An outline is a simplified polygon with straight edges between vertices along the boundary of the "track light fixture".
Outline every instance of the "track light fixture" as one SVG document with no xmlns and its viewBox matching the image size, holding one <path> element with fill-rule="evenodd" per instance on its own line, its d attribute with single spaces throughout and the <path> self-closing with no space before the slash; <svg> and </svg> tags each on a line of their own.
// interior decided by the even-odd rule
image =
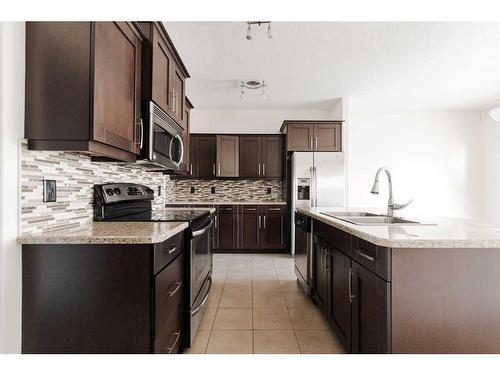
<svg viewBox="0 0 500 375">
<path fill-rule="evenodd" d="M 254 25 L 258 26 L 267 25 L 266 37 L 269 39 L 273 39 L 273 36 L 271 28 L 271 21 L 247 21 L 247 26 L 248 24 L 246 38 L 247 40 L 251 40 L 253 39 L 251 26 Z"/>
</svg>

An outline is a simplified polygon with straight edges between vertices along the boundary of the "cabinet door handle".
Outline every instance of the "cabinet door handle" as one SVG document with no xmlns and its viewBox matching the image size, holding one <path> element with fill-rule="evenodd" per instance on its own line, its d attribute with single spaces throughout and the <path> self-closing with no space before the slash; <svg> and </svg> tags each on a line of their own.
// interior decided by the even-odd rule
<svg viewBox="0 0 500 375">
<path fill-rule="evenodd" d="M 313 138 L 311 136 L 309 139 L 309 149 L 310 149 L 314 148 L 312 146 L 313 142 Z"/>
<path fill-rule="evenodd" d="M 173 253 L 177 250 L 177 246 L 174 246 L 169 249 L 163 249 L 163 251 L 169 253 L 167 254 L 171 254 Z"/>
<path fill-rule="evenodd" d="M 222 164 L 218 163 L 218 174 L 220 177 L 221 173 L 221 165 Z"/>
<path fill-rule="evenodd" d="M 369 255 L 363 251 L 358 249 L 359 250 L 354 250 L 355 253 L 364 258 L 372 262 L 376 261 L 375 260 L 375 257 Z"/>
<path fill-rule="evenodd" d="M 266 228 L 266 215 L 263 215 L 263 226 L 265 230 Z"/>
<path fill-rule="evenodd" d="M 216 165 L 214 162 L 212 170 L 214 177 L 216 174 Z"/>
<path fill-rule="evenodd" d="M 214 221 L 215 219 L 214 226 L 216 230 L 218 226 L 218 224 L 217 217 L 219 216 L 215 215 L 214 216 Z"/>
<path fill-rule="evenodd" d="M 258 219 L 258 229 L 261 229 L 261 217 L 259 214 Z"/>
<path fill-rule="evenodd" d="M 261 165 L 262 164 L 258 163 L 258 174 L 260 177 L 261 173 Z"/>
<path fill-rule="evenodd" d="M 193 172 L 193 166 L 191 162 L 190 164 L 190 173 L 192 176 Z"/>
<path fill-rule="evenodd" d="M 171 285 L 170 289 L 165 293 L 169 295 L 169 297 L 173 297 L 180 289 L 182 285 L 182 282 L 175 282 Z"/>
<path fill-rule="evenodd" d="M 265 176 L 265 163 L 263 163 L 262 166 L 262 175 Z"/>
<path fill-rule="evenodd" d="M 318 148 L 318 139 L 319 138 L 315 137 L 315 150 L 319 149 Z"/>
<path fill-rule="evenodd" d="M 174 341 L 172 345 L 166 348 L 167 353 L 170 354 L 171 354 L 173 350 L 176 346 L 178 342 L 181 335 L 181 331 L 179 330 L 178 332 L 174 332 L 172 335 L 172 337 L 176 336 L 175 337 Z"/>
<path fill-rule="evenodd" d="M 352 294 L 352 267 L 350 267 L 349 270 L 349 274 L 348 279 L 349 277 L 348 284 L 349 300 L 351 304 L 353 302 L 353 298 L 354 298 L 357 296 Z"/>
</svg>

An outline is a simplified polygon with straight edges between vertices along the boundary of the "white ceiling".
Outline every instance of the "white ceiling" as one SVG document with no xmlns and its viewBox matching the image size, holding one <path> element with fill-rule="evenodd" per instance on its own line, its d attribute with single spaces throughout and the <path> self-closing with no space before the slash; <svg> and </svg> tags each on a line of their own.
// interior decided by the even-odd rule
<svg viewBox="0 0 500 375">
<path fill-rule="evenodd" d="M 265 37 L 265 27 L 255 28 L 253 41 L 245 40 L 246 24 L 242 22 L 165 22 L 166 27 L 192 77 L 187 84 L 187 94 L 196 108 L 254 109 L 329 109 L 336 98 L 348 97 L 353 107 L 366 110 L 457 109 L 486 109 L 500 104 L 500 23 L 437 23 L 297 22 L 272 22 L 274 38 L 270 40 Z M 239 82 L 244 79 L 263 79 L 269 84 L 267 99 L 262 100 L 258 94 L 249 94 L 245 100 L 239 98 Z"/>
</svg>

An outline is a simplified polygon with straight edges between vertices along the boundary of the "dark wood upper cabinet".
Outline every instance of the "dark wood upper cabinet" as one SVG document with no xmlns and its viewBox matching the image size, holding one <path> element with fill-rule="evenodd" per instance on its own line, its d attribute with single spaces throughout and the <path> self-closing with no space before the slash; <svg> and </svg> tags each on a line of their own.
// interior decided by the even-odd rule
<svg viewBox="0 0 500 375">
<path fill-rule="evenodd" d="M 141 45 L 144 38 L 134 23 L 125 22 L 27 22 L 26 27 L 26 89 L 25 134 L 30 149 L 49 150 L 62 150 L 86 152 L 92 155 L 127 161 L 134 161 L 139 148 L 141 85 Z"/>
<path fill-rule="evenodd" d="M 281 178 L 283 175 L 283 166 L 284 162 L 283 145 L 283 138 L 280 134 L 275 136 L 263 136 L 261 141 L 262 153 L 261 151 L 262 169 L 262 175 L 267 178 Z"/>
<path fill-rule="evenodd" d="M 352 353 L 362 353 L 366 354 L 387 353 L 391 353 L 390 334 L 390 283 L 386 281 L 352 260 L 352 311 L 351 315 L 352 325 Z"/>
<path fill-rule="evenodd" d="M 313 126 L 310 124 L 290 124 L 287 128 L 287 151 L 313 151 Z"/>
<path fill-rule="evenodd" d="M 191 175 L 192 173 L 190 166 L 191 153 L 190 140 L 190 118 L 191 114 L 190 111 L 194 108 L 192 104 L 186 96 L 185 100 L 184 115 L 184 124 L 183 139 L 184 151 L 182 169 L 182 173 L 186 175 Z"/>
<path fill-rule="evenodd" d="M 239 158 L 240 172 L 240 177 L 253 178 L 257 177 L 262 177 L 261 148 L 262 139 L 260 136 L 240 136 Z"/>
<path fill-rule="evenodd" d="M 342 121 L 285 121 L 281 128 L 281 132 L 286 132 L 287 146 L 287 151 L 315 151 L 338 152 L 342 151 Z"/>
<path fill-rule="evenodd" d="M 220 135 L 216 135 L 217 141 L 217 170 L 216 175 L 219 177 L 239 177 L 239 136 Z"/>
<path fill-rule="evenodd" d="M 217 144 L 215 135 L 191 135 L 190 145 L 192 158 L 190 162 L 190 167 L 193 177 L 206 178 L 214 178 L 216 175 L 216 154 Z"/>
<path fill-rule="evenodd" d="M 146 37 L 144 45 L 143 60 L 143 75 L 142 94 L 143 100 L 152 100 L 159 106 L 182 127 L 185 123 L 186 109 L 185 96 L 185 80 L 190 77 L 166 30 L 161 22 L 140 22 L 139 24 L 143 31 Z"/>
</svg>

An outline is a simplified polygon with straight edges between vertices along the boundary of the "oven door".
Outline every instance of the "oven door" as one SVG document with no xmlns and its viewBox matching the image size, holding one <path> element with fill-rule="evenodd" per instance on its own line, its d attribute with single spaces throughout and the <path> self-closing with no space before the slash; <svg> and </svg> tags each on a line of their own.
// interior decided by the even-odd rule
<svg viewBox="0 0 500 375">
<path fill-rule="evenodd" d="M 198 306 L 194 306 L 196 300 L 201 304 L 206 299 L 199 294 L 202 291 L 204 284 L 211 274 L 212 268 L 211 235 L 211 229 L 213 222 L 211 218 L 204 223 L 204 225 L 200 228 L 193 230 L 190 242 L 190 271 L 191 275 L 190 280 L 190 305 L 193 310 L 197 310 Z M 208 296 L 208 291 L 205 292 Z"/>
<path fill-rule="evenodd" d="M 174 170 L 179 170 L 183 160 L 184 148 L 182 135 L 183 131 L 170 117 L 152 102 L 149 103 L 147 144 L 142 147 L 147 147 L 146 156 L 149 162 L 167 169 Z"/>
</svg>

